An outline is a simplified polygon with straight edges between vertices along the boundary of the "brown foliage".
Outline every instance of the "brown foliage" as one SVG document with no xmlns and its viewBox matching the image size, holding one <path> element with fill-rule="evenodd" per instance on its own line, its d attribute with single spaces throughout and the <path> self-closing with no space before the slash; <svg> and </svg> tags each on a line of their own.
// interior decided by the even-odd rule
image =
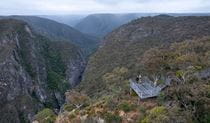
<svg viewBox="0 0 210 123">
<path fill-rule="evenodd" d="M 69 91 L 65 93 L 66 98 L 66 102 L 74 105 L 78 108 L 79 108 L 85 104 L 89 99 L 89 97 L 82 93 L 77 92 L 73 90 L 71 91 Z"/>
</svg>

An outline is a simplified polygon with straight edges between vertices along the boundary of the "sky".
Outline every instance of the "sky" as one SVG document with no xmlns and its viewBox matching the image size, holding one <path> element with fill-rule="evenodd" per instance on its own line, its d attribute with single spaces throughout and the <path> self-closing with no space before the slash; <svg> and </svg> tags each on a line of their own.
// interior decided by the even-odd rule
<svg viewBox="0 0 210 123">
<path fill-rule="evenodd" d="M 210 13 L 210 0 L 1 0 L 0 5 L 0 15 L 60 15 L 79 14 L 102 13 Z"/>
</svg>

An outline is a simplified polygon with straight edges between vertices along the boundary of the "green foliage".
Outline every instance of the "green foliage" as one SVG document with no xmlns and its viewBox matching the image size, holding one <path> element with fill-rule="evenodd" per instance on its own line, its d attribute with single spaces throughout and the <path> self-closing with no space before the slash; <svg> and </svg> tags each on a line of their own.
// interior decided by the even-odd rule
<svg viewBox="0 0 210 123">
<path fill-rule="evenodd" d="M 137 93 L 132 89 L 131 88 L 130 92 L 131 90 L 130 95 L 134 97 L 138 97 Z"/>
<path fill-rule="evenodd" d="M 63 108 L 64 110 L 70 112 L 74 109 L 76 108 L 74 105 L 70 104 L 65 104 Z"/>
<path fill-rule="evenodd" d="M 167 122 L 169 120 L 167 115 L 168 113 L 168 111 L 165 107 L 161 106 L 160 107 L 156 107 L 149 111 L 147 115 L 141 122 L 142 123 L 160 123 Z"/>
<path fill-rule="evenodd" d="M 209 66 L 208 60 L 208 52 L 210 49 L 210 45 L 208 37 L 203 39 L 197 40 L 189 42 L 189 41 L 178 43 L 172 43 L 170 47 L 152 48 L 144 53 L 144 55 L 142 61 L 143 66 L 145 71 L 150 74 L 152 73 L 154 74 L 171 72 L 175 72 L 177 77 L 179 77 L 185 79 L 186 75 L 193 72 L 194 71 L 198 71 Z"/>
<path fill-rule="evenodd" d="M 146 114 L 146 108 L 142 106 L 140 106 L 139 109 L 140 112 L 144 114 L 145 112 Z"/>
<path fill-rule="evenodd" d="M 210 123 L 210 113 L 209 112 L 207 113 L 203 116 L 201 118 L 201 122 L 204 123 Z"/>
<path fill-rule="evenodd" d="M 179 77 L 185 76 L 184 75 L 184 73 L 185 71 L 180 70 L 176 72 L 176 76 Z"/>
<path fill-rule="evenodd" d="M 203 69 L 203 67 L 201 66 L 194 66 L 195 70 L 197 70 L 198 71 Z"/>
<path fill-rule="evenodd" d="M 66 67 L 62 60 L 62 59 L 59 52 L 55 50 L 50 50 L 49 53 L 49 57 L 48 55 L 49 61 L 49 62 L 51 70 L 59 74 L 60 75 L 64 76 L 65 75 Z"/>
<path fill-rule="evenodd" d="M 76 114 L 74 113 L 70 113 L 68 116 L 69 119 L 74 119 L 76 116 Z"/>
<path fill-rule="evenodd" d="M 119 81 L 123 81 L 125 79 L 127 72 L 128 74 L 128 69 L 123 67 L 118 67 L 114 69 L 111 73 L 107 73 L 103 76 L 103 80 L 108 83 L 113 83 Z"/>
<path fill-rule="evenodd" d="M 117 94 L 122 92 L 123 91 L 121 90 L 126 91 L 125 89 L 129 89 L 128 88 L 129 84 L 127 80 L 126 80 L 128 72 L 128 69 L 123 67 L 118 67 L 112 70 L 112 72 L 108 73 L 106 73 L 102 78 L 102 79 L 104 83 L 105 85 L 106 83 L 107 88 L 104 90 L 107 90 L 108 92 L 108 90 L 112 92 L 113 95 L 113 93 Z M 130 90 L 126 90 L 128 91 Z"/>
<path fill-rule="evenodd" d="M 109 113 L 105 113 L 104 117 L 106 122 L 109 123 L 121 123 L 122 122 L 122 118 L 119 116 L 115 114 Z"/>
<path fill-rule="evenodd" d="M 55 47 L 56 46 L 53 46 L 57 44 L 53 42 L 53 43 L 46 41 L 41 43 L 43 43 L 43 49 L 42 53 L 44 56 L 44 57 L 47 61 L 47 67 L 48 69 L 53 71 L 62 76 L 65 76 L 66 66 L 64 62 L 64 59 L 60 56 L 62 55 L 62 51 Z M 68 45 L 67 43 L 66 45 Z"/>
<path fill-rule="evenodd" d="M 40 123 L 54 123 L 55 119 L 56 121 L 56 116 L 54 112 L 50 109 L 46 108 L 47 109 L 44 109 L 41 111 L 37 113 L 39 114 L 35 115 L 35 120 L 36 120 Z"/>
<path fill-rule="evenodd" d="M 165 93 L 166 97 L 166 100 L 171 101 L 173 101 L 177 103 L 177 105 L 179 105 L 182 110 L 188 112 L 188 114 L 184 116 L 186 117 L 189 116 L 196 122 L 203 122 L 205 123 L 208 118 L 209 114 L 210 106 L 210 98 L 208 97 L 209 89 L 209 85 L 205 85 L 207 84 L 205 82 L 197 81 L 196 82 L 183 84 L 184 85 L 178 85 L 174 87 L 169 88 Z"/>
<path fill-rule="evenodd" d="M 65 79 L 65 74 L 67 67 L 64 61 L 66 60 L 61 55 L 63 54 L 62 50 L 61 50 L 54 46 L 54 45 L 58 46 L 62 45 L 62 41 L 60 44 L 56 44 L 55 42 L 50 42 L 44 39 L 39 39 L 43 42 L 41 42 L 43 48 L 41 52 L 43 55 L 47 63 L 46 62 L 47 68 L 47 81 L 48 87 L 52 90 L 59 91 L 63 93 L 69 88 L 69 85 Z M 68 55 L 72 56 L 70 54 L 66 54 L 65 53 L 66 57 L 70 57 Z M 66 44 L 66 47 L 70 45 L 68 44 Z"/>
<path fill-rule="evenodd" d="M 165 100 L 166 97 L 164 93 L 163 92 L 159 94 L 157 99 L 158 101 L 158 103 L 163 104 Z"/>
<path fill-rule="evenodd" d="M 131 104 L 127 102 L 123 102 L 119 104 L 118 107 L 119 109 L 124 111 L 125 112 L 129 112 L 135 110 L 135 105 Z"/>
<path fill-rule="evenodd" d="M 48 83 L 48 87 L 53 90 L 58 89 L 58 84 L 62 82 L 63 80 L 63 78 L 55 72 L 51 71 L 49 71 L 47 75 Z"/>
<path fill-rule="evenodd" d="M 64 80 L 64 77 L 60 75 L 53 71 L 48 71 L 47 75 L 47 79 L 48 81 L 47 82 L 48 86 L 51 90 L 55 90 L 60 91 L 64 93 L 68 88 L 69 87 L 68 83 Z"/>
</svg>

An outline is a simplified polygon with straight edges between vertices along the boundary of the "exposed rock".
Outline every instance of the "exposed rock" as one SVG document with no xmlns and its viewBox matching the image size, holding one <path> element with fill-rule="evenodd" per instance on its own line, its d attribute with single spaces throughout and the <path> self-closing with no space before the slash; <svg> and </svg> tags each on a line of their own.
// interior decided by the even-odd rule
<svg viewBox="0 0 210 123">
<path fill-rule="evenodd" d="M 67 42 L 52 42 L 48 39 L 38 35 L 34 33 L 29 26 L 25 23 L 21 21 L 13 20 L 0 20 L 0 87 L 0 106 L 2 107 L 0 110 L 0 123 L 18 123 L 27 122 L 31 121 L 35 113 L 44 107 L 59 108 L 64 101 L 64 94 L 65 90 L 69 89 L 68 86 L 63 88 L 63 84 L 74 86 L 79 82 L 81 74 L 84 71 L 85 61 L 79 49 L 73 45 Z M 55 76 L 51 76 L 50 72 Z M 63 68 L 57 67 L 59 65 Z M 72 75 L 68 75 L 69 72 Z"/>
<path fill-rule="evenodd" d="M 210 68 L 203 70 L 195 74 L 198 78 L 203 79 L 209 79 L 210 77 Z"/>
</svg>

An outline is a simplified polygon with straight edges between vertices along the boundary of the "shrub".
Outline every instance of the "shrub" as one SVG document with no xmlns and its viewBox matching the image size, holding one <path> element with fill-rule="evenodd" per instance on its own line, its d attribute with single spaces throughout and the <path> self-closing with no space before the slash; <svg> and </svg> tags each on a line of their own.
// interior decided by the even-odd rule
<svg viewBox="0 0 210 123">
<path fill-rule="evenodd" d="M 134 97 L 137 97 L 138 96 L 136 92 L 135 92 L 132 88 L 131 93 L 130 95 Z"/>
<path fill-rule="evenodd" d="M 105 116 L 105 121 L 108 123 L 121 123 L 122 122 L 122 118 L 120 116 L 110 113 L 106 113 Z"/>
<path fill-rule="evenodd" d="M 47 77 L 47 81 L 48 87 L 52 90 L 57 90 L 64 93 L 69 87 L 69 84 L 65 81 L 63 76 L 60 75 L 55 72 L 50 70 L 49 72 L 48 70 Z"/>
<path fill-rule="evenodd" d="M 140 122 L 143 123 L 159 123 L 168 122 L 169 120 L 168 115 L 167 117 L 168 111 L 165 107 L 161 106 L 158 107 L 155 107 L 149 111 L 145 118 Z"/>
<path fill-rule="evenodd" d="M 158 96 L 157 101 L 158 99 L 158 103 L 163 104 L 165 100 L 166 97 L 164 93 L 162 91 Z"/>
<path fill-rule="evenodd" d="M 106 104 L 108 108 L 113 110 L 116 109 L 116 105 L 118 104 L 118 101 L 113 99 L 108 99 L 106 102 Z"/>
<path fill-rule="evenodd" d="M 200 122 L 206 123 L 210 123 L 210 113 L 208 113 L 204 115 L 202 121 Z"/>
<path fill-rule="evenodd" d="M 129 102 L 124 102 L 120 104 L 119 104 L 118 108 L 121 110 L 125 111 L 123 112 L 128 112 L 134 110 L 135 106 L 132 104 L 127 103 Z"/>
<path fill-rule="evenodd" d="M 58 88 L 58 84 L 62 82 L 63 81 L 61 76 L 59 75 L 55 72 L 51 71 L 49 71 L 47 75 L 48 83 L 48 87 L 53 90 L 59 89 Z"/>
<path fill-rule="evenodd" d="M 41 111 L 39 112 L 38 113 L 35 117 L 35 121 L 36 120 L 40 123 L 54 123 L 55 119 L 56 121 L 56 117 L 55 113 L 50 109 L 46 108 Z"/>
<path fill-rule="evenodd" d="M 65 95 L 67 103 L 72 104 L 76 106 L 76 108 L 80 108 L 88 105 L 89 101 L 89 97 L 86 95 L 82 93 L 72 90 L 73 91 L 69 91 L 65 93 Z"/>
<path fill-rule="evenodd" d="M 69 104 L 65 104 L 64 106 L 64 110 L 70 112 L 77 107 L 73 106 L 75 105 Z"/>
<path fill-rule="evenodd" d="M 76 118 L 76 114 L 74 113 L 70 113 L 72 114 L 69 114 L 68 118 L 71 119 L 72 119 Z"/>
<path fill-rule="evenodd" d="M 146 109 L 147 110 L 144 106 L 140 106 L 139 109 L 140 112 L 142 113 L 146 113 Z"/>
</svg>

